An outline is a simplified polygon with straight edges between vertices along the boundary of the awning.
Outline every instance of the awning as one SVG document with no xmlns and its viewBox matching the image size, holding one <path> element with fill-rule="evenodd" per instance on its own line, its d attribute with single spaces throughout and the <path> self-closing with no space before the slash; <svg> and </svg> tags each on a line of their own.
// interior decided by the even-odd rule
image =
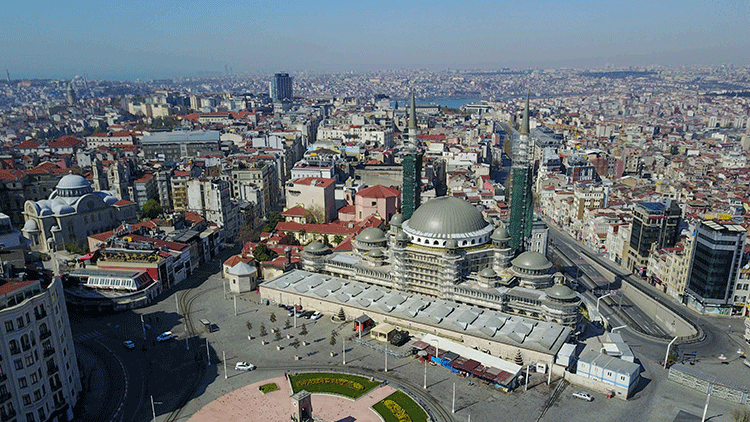
<svg viewBox="0 0 750 422">
<path fill-rule="evenodd" d="M 92 258 L 94 254 L 94 252 L 90 252 L 82 256 L 77 259 L 79 261 L 83 261 L 88 260 Z"/>
</svg>

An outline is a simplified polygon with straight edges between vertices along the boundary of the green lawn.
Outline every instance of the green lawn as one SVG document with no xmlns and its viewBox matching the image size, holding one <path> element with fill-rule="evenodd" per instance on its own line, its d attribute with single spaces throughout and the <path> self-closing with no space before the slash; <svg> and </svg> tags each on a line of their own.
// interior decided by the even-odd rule
<svg viewBox="0 0 750 422">
<path fill-rule="evenodd" d="M 427 415 L 423 408 L 419 405 L 407 395 L 401 391 L 397 391 L 371 407 L 382 417 L 385 422 L 427 422 Z"/>
<path fill-rule="evenodd" d="M 311 393 L 328 393 L 335 394 L 356 399 L 373 389 L 379 386 L 381 383 L 377 381 L 371 381 L 367 378 L 353 375 L 333 373 L 305 373 L 291 376 L 289 377 L 292 385 L 293 393 L 305 390 Z"/>
<path fill-rule="evenodd" d="M 259 390 L 264 394 L 279 390 L 278 384 L 274 383 L 269 383 L 263 385 L 259 387 Z"/>
</svg>

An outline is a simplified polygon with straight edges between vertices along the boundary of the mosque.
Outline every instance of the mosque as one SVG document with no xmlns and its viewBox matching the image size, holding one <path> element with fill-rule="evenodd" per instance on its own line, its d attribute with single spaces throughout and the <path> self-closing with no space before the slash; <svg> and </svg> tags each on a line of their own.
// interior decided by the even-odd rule
<svg viewBox="0 0 750 422">
<path fill-rule="evenodd" d="M 48 199 L 37 201 L 26 201 L 23 211 L 25 222 L 21 232 L 29 241 L 31 250 L 49 253 L 52 243 L 57 251 L 70 244 L 82 247 L 87 243 L 87 236 L 114 229 L 123 223 L 133 223 L 137 221 L 137 206 L 134 202 L 119 200 L 109 191 L 94 191 L 91 185 L 84 177 L 74 174 L 69 174 L 62 177 Z"/>
<path fill-rule="evenodd" d="M 510 243 L 511 236 L 504 227 L 496 228 L 485 220 L 477 208 L 465 200 L 452 197 L 438 197 L 418 207 L 410 219 L 404 220 L 401 214 L 393 215 L 388 233 L 376 228 L 365 229 L 354 240 L 352 253 L 335 253 L 320 242 L 309 243 L 302 251 L 302 266 L 303 270 L 361 282 L 391 290 L 433 298 L 569 326 L 575 325 L 579 318 L 580 299 L 576 293 L 564 284 L 564 277 L 560 272 L 553 274 L 551 262 L 541 253 L 530 251 L 523 252 L 514 258 Z"/>
</svg>

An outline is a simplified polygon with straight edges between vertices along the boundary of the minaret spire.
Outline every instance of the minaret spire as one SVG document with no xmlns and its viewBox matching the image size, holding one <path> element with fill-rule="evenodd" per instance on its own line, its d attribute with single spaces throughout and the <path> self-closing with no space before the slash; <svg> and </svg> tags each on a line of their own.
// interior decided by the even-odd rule
<svg viewBox="0 0 750 422">
<path fill-rule="evenodd" d="M 415 99 L 415 94 L 413 88 L 411 94 L 411 100 L 410 113 L 408 125 L 408 134 L 409 140 L 411 145 L 415 147 L 418 145 L 417 138 L 416 110 Z"/>
<path fill-rule="evenodd" d="M 526 134 L 527 136 L 530 132 L 529 125 L 529 90 L 527 90 L 527 94 L 525 106 L 525 110 L 523 119 L 521 127 L 519 132 L 522 134 Z"/>
</svg>

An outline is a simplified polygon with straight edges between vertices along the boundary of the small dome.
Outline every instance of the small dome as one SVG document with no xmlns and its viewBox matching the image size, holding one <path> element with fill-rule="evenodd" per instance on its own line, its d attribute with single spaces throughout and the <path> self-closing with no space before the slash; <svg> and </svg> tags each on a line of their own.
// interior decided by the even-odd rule
<svg viewBox="0 0 750 422">
<path fill-rule="evenodd" d="M 489 268 L 485 268 L 479 272 L 479 276 L 485 278 L 489 279 L 493 279 L 496 278 L 497 274 L 496 273 L 493 269 Z"/>
<path fill-rule="evenodd" d="M 396 226 L 400 227 L 402 225 L 403 221 L 403 215 L 399 213 L 396 213 L 391 219 L 389 223 L 392 226 Z"/>
<path fill-rule="evenodd" d="M 458 242 L 454 239 L 449 239 L 446 243 L 446 245 L 445 245 L 447 249 L 458 249 Z"/>
<path fill-rule="evenodd" d="M 396 236 L 396 240 L 399 241 L 407 242 L 409 241 L 409 237 L 405 232 L 401 231 Z"/>
<path fill-rule="evenodd" d="M 319 254 L 323 253 L 328 250 L 328 247 L 326 246 L 322 243 L 318 241 L 314 241 L 304 247 L 303 251 L 306 252 L 314 254 Z"/>
<path fill-rule="evenodd" d="M 56 187 L 58 189 L 86 189 L 91 187 L 90 183 L 83 177 L 79 175 L 75 174 L 68 174 L 60 179 Z"/>
<path fill-rule="evenodd" d="M 542 271 L 552 269 L 552 263 L 540 253 L 527 250 L 511 261 L 511 265 L 524 269 L 534 271 Z"/>
<path fill-rule="evenodd" d="M 506 242 L 510 240 L 510 237 L 508 232 L 506 228 L 501 226 L 494 230 L 493 234 L 491 235 L 491 239 L 495 241 L 497 241 Z"/>
<path fill-rule="evenodd" d="M 60 227 L 56 225 L 53 225 L 50 229 L 51 232 L 57 232 L 61 231 Z"/>
<path fill-rule="evenodd" d="M 53 213 L 53 211 L 48 207 L 42 207 L 39 212 L 40 217 L 41 216 L 45 216 L 52 215 Z"/>
<path fill-rule="evenodd" d="M 559 300 L 565 301 L 569 301 L 574 299 L 578 296 L 573 290 L 566 286 L 562 284 L 557 284 L 545 290 L 548 297 Z"/>
<path fill-rule="evenodd" d="M 75 209 L 74 208 L 63 201 L 55 201 L 52 206 L 52 210 L 55 214 L 60 215 L 70 214 L 75 213 Z"/>
<path fill-rule="evenodd" d="M 255 268 L 244 262 L 239 262 L 228 270 L 228 274 L 239 276 L 246 276 L 255 274 L 257 271 Z"/>
<path fill-rule="evenodd" d="M 369 243 L 375 243 L 382 242 L 386 241 L 385 235 L 383 231 L 377 228 L 371 227 L 366 229 L 365 229 L 356 236 L 357 241 Z"/>
<path fill-rule="evenodd" d="M 367 254 L 369 257 L 376 258 L 383 258 L 385 255 L 381 249 L 372 249 L 374 250 L 370 250 Z"/>
<path fill-rule="evenodd" d="M 108 206 L 115 204 L 119 200 L 114 196 L 108 195 L 103 198 L 104 203 Z"/>
<path fill-rule="evenodd" d="M 23 227 L 22 231 L 27 232 L 38 232 L 40 231 L 37 223 L 35 219 L 31 219 L 26 221 Z"/>
</svg>

